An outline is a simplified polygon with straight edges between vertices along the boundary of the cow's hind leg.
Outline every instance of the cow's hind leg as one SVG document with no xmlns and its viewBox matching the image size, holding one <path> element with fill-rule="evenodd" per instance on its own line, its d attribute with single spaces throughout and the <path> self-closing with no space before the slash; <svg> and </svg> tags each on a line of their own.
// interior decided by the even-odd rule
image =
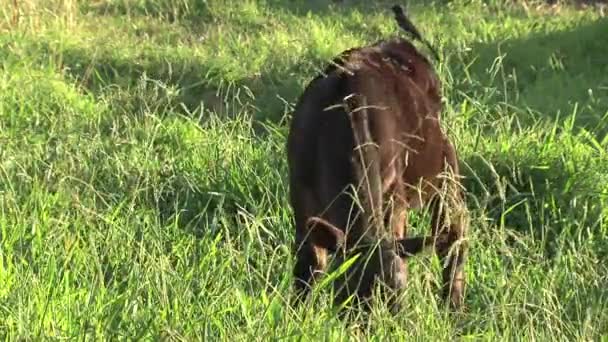
<svg viewBox="0 0 608 342">
<path fill-rule="evenodd" d="M 442 273 L 442 297 L 450 302 L 453 309 L 460 309 L 464 303 L 465 280 L 464 265 L 468 249 L 465 239 L 468 224 L 466 207 L 463 193 L 456 178 L 459 174 L 456 156 L 453 148 L 450 144 L 446 156 L 447 166 L 451 171 L 445 179 L 439 192 L 434 198 L 431 204 L 432 208 L 432 228 L 436 241 L 435 249 L 440 259 L 443 268 Z"/>
</svg>

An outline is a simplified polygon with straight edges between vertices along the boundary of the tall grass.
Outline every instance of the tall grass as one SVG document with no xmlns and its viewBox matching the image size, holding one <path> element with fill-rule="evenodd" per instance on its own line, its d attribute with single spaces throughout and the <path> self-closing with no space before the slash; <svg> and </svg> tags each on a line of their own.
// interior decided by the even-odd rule
<svg viewBox="0 0 608 342">
<path fill-rule="evenodd" d="M 431 253 L 410 261 L 410 282 L 403 296 L 404 311 L 394 317 L 379 303 L 365 323 L 342 323 L 331 306 L 327 283 L 316 289 L 309 304 L 294 308 L 287 304 L 291 289 L 293 230 L 288 198 L 285 140 L 290 114 L 298 95 L 327 59 L 349 47 L 375 41 L 396 31 L 386 1 L 370 4 L 354 1 L 337 7 L 324 1 L 230 1 L 100 0 L 19 0 L 0 5 L 0 336 L 9 339 L 101 338 L 194 340 L 203 339 L 368 339 L 599 340 L 608 338 L 608 237 L 608 135 L 607 21 L 591 8 L 521 6 L 509 1 L 459 1 L 410 4 L 411 16 L 427 37 L 441 47 L 445 102 L 443 125 L 459 149 L 471 216 L 470 253 L 467 269 L 466 313 L 450 315 L 436 296 L 440 265 Z M 428 217 L 420 212 L 409 219 L 413 233 L 428 231 Z"/>
</svg>

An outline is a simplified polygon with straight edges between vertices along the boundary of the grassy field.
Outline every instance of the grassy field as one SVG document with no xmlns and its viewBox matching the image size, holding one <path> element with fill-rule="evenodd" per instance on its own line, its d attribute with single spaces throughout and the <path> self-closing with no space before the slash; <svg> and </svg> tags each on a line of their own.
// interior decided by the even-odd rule
<svg viewBox="0 0 608 342">
<path fill-rule="evenodd" d="M 443 307 L 435 289 L 440 278 L 438 261 L 430 252 L 410 261 L 410 284 L 403 298 L 404 312 L 393 317 L 379 304 L 365 324 L 343 324 L 331 309 L 327 287 L 320 286 L 309 304 L 295 309 L 285 303 L 291 291 L 293 229 L 288 199 L 285 135 L 296 98 L 326 60 L 348 47 L 372 42 L 397 32 L 387 1 L 349 1 L 343 6 L 329 6 L 329 1 L 123 0 L 4 0 L 0 12 L 0 337 L 11 340 L 95 338 L 99 339 L 240 340 L 262 339 L 347 340 L 360 338 L 400 340 L 608 340 L 608 21 L 591 8 L 522 6 L 506 0 L 409 1 L 411 16 L 425 35 L 439 47 L 443 58 L 439 71 L 444 82 L 444 125 L 459 149 L 471 216 L 467 312 L 452 316 Z M 428 232 L 428 216 L 421 212 L 410 218 L 413 232 Z"/>
</svg>

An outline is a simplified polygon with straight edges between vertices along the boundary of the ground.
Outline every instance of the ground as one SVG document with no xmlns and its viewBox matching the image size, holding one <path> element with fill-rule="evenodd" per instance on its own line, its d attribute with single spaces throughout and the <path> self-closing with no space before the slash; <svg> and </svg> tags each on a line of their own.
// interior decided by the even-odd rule
<svg viewBox="0 0 608 342">
<path fill-rule="evenodd" d="M 399 33 L 389 11 L 392 1 L 347 1 L 338 5 L 330 1 L 122 0 L 22 0 L 0 9 L 0 337 L 16 339 L 95 337 L 101 339 L 265 339 L 346 340 L 352 338 L 450 340 L 461 337 L 489 340 L 599 340 L 608 338 L 608 86 L 608 19 L 595 7 L 549 6 L 503 0 L 410 1 L 408 12 L 425 36 L 440 49 L 444 99 L 443 125 L 459 149 L 471 219 L 467 273 L 466 313 L 449 314 L 438 299 L 439 264 L 431 253 L 410 260 L 410 281 L 399 316 L 391 316 L 381 304 L 363 324 L 343 323 L 330 308 L 327 282 L 320 284 L 309 304 L 294 309 L 284 302 L 291 292 L 293 230 L 288 199 L 285 141 L 292 108 L 303 88 L 327 60 L 343 50 Z M 413 232 L 428 232 L 428 216 L 421 212 L 410 219 Z"/>
</svg>

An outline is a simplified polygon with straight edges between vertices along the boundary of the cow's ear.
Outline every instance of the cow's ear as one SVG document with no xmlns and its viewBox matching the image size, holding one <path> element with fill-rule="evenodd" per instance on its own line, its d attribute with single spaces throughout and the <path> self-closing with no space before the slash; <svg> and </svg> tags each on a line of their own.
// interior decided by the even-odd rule
<svg viewBox="0 0 608 342">
<path fill-rule="evenodd" d="M 411 237 L 398 240 L 397 243 L 398 255 L 403 258 L 412 256 L 424 251 L 425 248 L 434 244 L 435 240 L 434 236 L 423 236 L 419 237 Z"/>
<path fill-rule="evenodd" d="M 311 241 L 316 245 L 327 249 L 333 251 L 337 250 L 344 242 L 345 236 L 344 232 L 329 222 L 319 217 L 310 217 L 306 223 Z"/>
</svg>

